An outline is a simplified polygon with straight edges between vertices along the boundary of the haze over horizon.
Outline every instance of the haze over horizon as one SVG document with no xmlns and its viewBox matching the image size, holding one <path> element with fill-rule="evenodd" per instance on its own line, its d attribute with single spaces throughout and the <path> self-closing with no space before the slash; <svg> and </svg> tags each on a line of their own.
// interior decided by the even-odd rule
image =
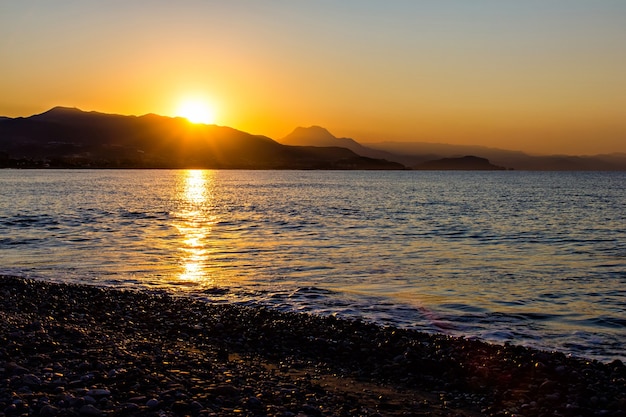
<svg viewBox="0 0 626 417">
<path fill-rule="evenodd" d="M 594 154 L 626 151 L 626 2 L 569 0 L 510 2 L 492 0 L 435 2 L 431 1 L 316 1 L 186 1 L 175 3 L 161 1 L 109 2 L 60 0 L 55 2 L 33 1 L 0 3 L 0 61 L 4 64 L 0 84 L 0 116 L 30 116 L 60 105 L 107 113 L 140 115 L 152 113 L 175 117 L 186 99 L 205 103 L 212 122 L 279 140 L 298 126 L 322 125 L 338 137 L 351 137 L 361 142 L 406 141 L 477 145 L 535 153 Z"/>
</svg>

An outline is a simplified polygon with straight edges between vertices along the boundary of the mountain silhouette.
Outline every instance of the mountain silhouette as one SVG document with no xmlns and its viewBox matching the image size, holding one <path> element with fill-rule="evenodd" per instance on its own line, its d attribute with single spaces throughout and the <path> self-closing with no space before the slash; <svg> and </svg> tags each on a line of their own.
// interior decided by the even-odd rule
<svg viewBox="0 0 626 417">
<path fill-rule="evenodd" d="M 281 140 L 280 143 L 298 146 L 337 146 L 344 147 L 348 149 L 355 148 L 359 150 L 365 149 L 364 147 L 354 140 L 349 138 L 338 138 L 333 135 L 325 128 L 318 126 L 313 126 L 306 128 L 302 127 L 298 127 L 291 133 Z"/>
<path fill-rule="evenodd" d="M 396 162 L 407 166 L 411 166 L 437 157 L 437 155 L 409 155 L 405 153 L 396 153 L 378 149 L 374 149 L 363 145 L 351 138 L 340 138 L 336 137 L 323 127 L 317 126 L 309 127 L 298 127 L 291 133 L 283 138 L 278 140 L 281 144 L 296 146 L 337 146 L 349 149 L 359 155 L 371 158 L 382 159 Z"/>
<path fill-rule="evenodd" d="M 351 138 L 337 138 L 321 126 L 299 127 L 278 142 L 265 136 L 254 135 L 228 127 L 190 123 L 185 119 L 148 114 L 141 116 L 128 116 L 85 111 L 69 107 L 55 107 L 41 114 L 16 118 L 0 117 L 0 167 L 42 167 L 147 168 L 217 168 L 240 169 L 404 169 L 408 166 L 423 170 L 425 166 L 446 166 L 442 159 L 458 159 L 454 164 L 465 163 L 462 158 L 471 155 L 488 160 L 488 164 L 518 170 L 595 170 L 626 171 L 626 154 L 620 153 L 590 156 L 553 155 L 537 156 L 515 151 L 478 146 L 415 142 L 379 142 L 362 144 Z"/>
<path fill-rule="evenodd" d="M 405 164 L 409 166 L 416 166 L 426 161 L 447 158 L 460 158 L 467 155 L 476 155 L 489 160 L 492 164 L 518 170 L 536 170 L 540 171 L 553 170 L 562 170 L 581 171 L 585 170 L 598 171 L 626 171 L 626 154 L 618 153 L 589 156 L 557 155 L 530 155 L 524 152 L 473 145 L 458 145 L 439 143 L 417 142 L 378 142 L 364 144 L 369 148 L 388 152 L 392 155 L 402 154 L 411 156 L 420 162 L 412 163 L 409 159 Z M 389 158 L 389 160 L 399 161 L 397 159 Z"/>
<path fill-rule="evenodd" d="M 424 164 L 429 162 L 448 158 L 459 159 L 469 155 L 474 155 L 486 159 L 495 166 L 518 170 L 597 170 L 626 171 L 626 154 L 617 154 L 587 156 L 553 155 L 536 156 L 516 151 L 472 145 L 457 145 L 441 143 L 415 142 L 384 142 L 360 143 L 350 138 L 337 138 L 324 128 L 319 126 L 298 127 L 291 133 L 278 141 L 284 144 L 306 146 L 340 146 L 351 150 L 359 155 L 374 158 L 380 158 L 424 170 Z M 444 167 L 445 163 L 439 161 L 440 166 Z M 430 164 L 431 168 L 437 164 Z"/>
<path fill-rule="evenodd" d="M 254 135 L 231 128 L 214 125 L 194 124 L 182 118 L 174 118 L 150 114 L 142 116 L 126 116 L 93 112 L 85 112 L 75 108 L 56 107 L 43 113 L 29 117 L 0 120 L 0 164 L 7 166 L 30 166 L 39 164 L 54 167 L 145 168 L 218 168 L 241 169 L 403 169 L 402 164 L 361 156 L 345 148 L 333 147 L 287 146 L 263 136 Z"/>
</svg>

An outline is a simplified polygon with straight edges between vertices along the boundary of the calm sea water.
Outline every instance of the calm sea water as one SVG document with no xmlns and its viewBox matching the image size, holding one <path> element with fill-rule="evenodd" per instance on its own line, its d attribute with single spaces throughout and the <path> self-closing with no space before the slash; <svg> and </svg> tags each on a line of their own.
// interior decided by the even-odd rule
<svg viewBox="0 0 626 417">
<path fill-rule="evenodd" d="M 1 170 L 0 175 L 0 273 L 59 281 L 182 293 L 212 301 L 264 305 L 279 309 L 354 317 L 397 326 L 538 347 L 606 361 L 626 356 L 626 173 L 471 172 L 181 171 L 111 171 Z"/>
</svg>

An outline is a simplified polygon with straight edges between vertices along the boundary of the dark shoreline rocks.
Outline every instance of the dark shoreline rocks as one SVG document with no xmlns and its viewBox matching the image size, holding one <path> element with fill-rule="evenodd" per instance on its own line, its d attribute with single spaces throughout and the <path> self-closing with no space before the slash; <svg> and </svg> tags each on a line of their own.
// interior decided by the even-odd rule
<svg viewBox="0 0 626 417">
<path fill-rule="evenodd" d="M 626 367 L 619 360 L 607 364 L 510 345 L 498 346 L 477 341 L 377 326 L 369 323 L 231 305 L 214 305 L 183 297 L 87 286 L 59 284 L 0 276 L 0 417 L 29 415 L 50 416 L 209 416 L 213 415 L 266 416 L 429 416 L 626 416 Z"/>
</svg>

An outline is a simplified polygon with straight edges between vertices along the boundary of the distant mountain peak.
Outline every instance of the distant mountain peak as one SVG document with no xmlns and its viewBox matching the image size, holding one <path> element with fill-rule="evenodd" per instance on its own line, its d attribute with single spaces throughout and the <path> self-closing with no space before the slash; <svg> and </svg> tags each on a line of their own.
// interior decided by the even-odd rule
<svg viewBox="0 0 626 417">
<path fill-rule="evenodd" d="M 343 147 L 354 150 L 354 147 L 360 148 L 360 145 L 352 139 L 348 138 L 338 138 L 331 133 L 324 127 L 315 125 L 308 127 L 298 127 L 291 133 L 280 140 L 278 142 L 294 146 Z"/>
<path fill-rule="evenodd" d="M 314 125 L 309 127 L 298 127 L 290 134 L 286 137 L 294 138 L 305 139 L 336 139 L 336 137 L 332 134 L 325 128 L 317 125 Z"/>
<path fill-rule="evenodd" d="M 35 115 L 36 116 L 52 115 L 61 114 L 72 114 L 83 113 L 85 112 L 76 107 L 56 106 L 42 113 Z"/>
<path fill-rule="evenodd" d="M 90 123 L 97 119 L 110 118 L 125 119 L 134 117 L 136 116 L 126 116 L 115 114 L 104 113 L 96 111 L 85 111 L 75 107 L 56 106 L 42 113 L 31 116 L 34 120 L 58 123 L 65 123 L 70 121 L 74 122 L 78 120 L 81 120 L 86 123 Z"/>
<path fill-rule="evenodd" d="M 308 127 L 298 127 L 292 133 L 277 141 L 280 143 L 292 146 L 303 146 L 326 147 L 345 148 L 350 150 L 360 156 L 376 159 L 384 159 L 406 165 L 405 161 L 399 160 L 398 155 L 394 155 L 388 152 L 373 149 L 363 146 L 352 138 L 340 137 L 336 137 L 325 128 L 316 125 Z"/>
</svg>

